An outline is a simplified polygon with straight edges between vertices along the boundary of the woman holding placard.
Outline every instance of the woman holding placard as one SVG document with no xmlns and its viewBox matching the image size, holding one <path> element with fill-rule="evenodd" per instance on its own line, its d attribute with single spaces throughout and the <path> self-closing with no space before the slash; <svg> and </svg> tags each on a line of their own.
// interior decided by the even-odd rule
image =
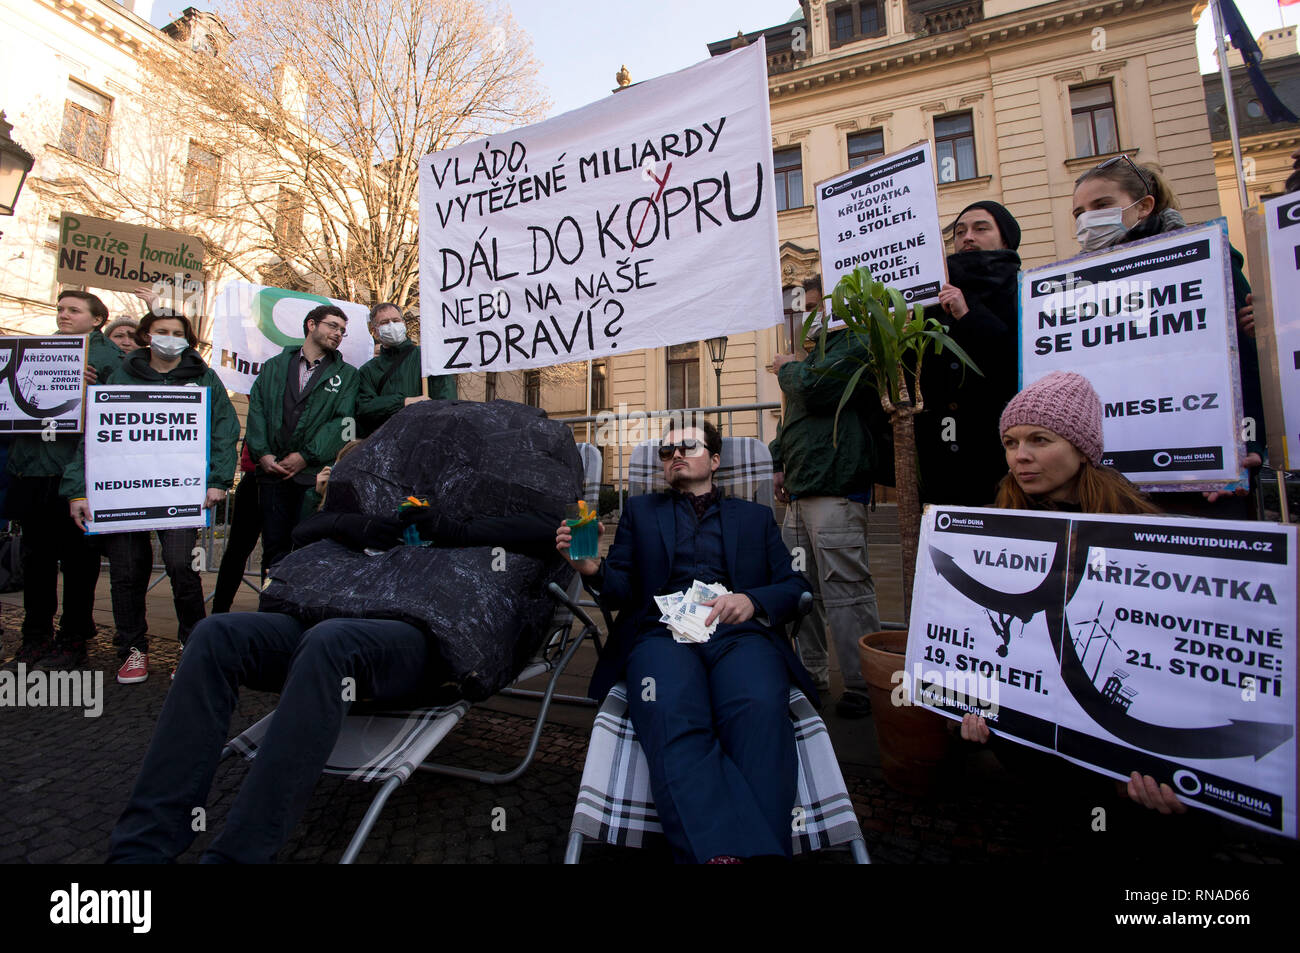
<svg viewBox="0 0 1300 953">
<path fill-rule="evenodd" d="M 1084 252 L 1101 251 L 1184 227 L 1186 223 L 1178 210 L 1177 199 L 1167 181 L 1156 170 L 1137 166 L 1123 153 L 1094 167 L 1077 179 L 1072 203 L 1077 239 Z M 1238 333 L 1238 358 L 1241 383 L 1247 454 L 1242 463 L 1254 474 L 1261 464 L 1265 439 L 1258 355 L 1255 345 L 1253 307 L 1250 287 L 1242 271 L 1244 259 L 1234 247 L 1230 251 Z M 1178 492 L 1160 495 L 1166 511 L 1215 518 L 1253 518 L 1244 487 L 1234 494 L 1218 493 L 1199 494 Z"/>
<path fill-rule="evenodd" d="M 1079 374 L 1056 370 L 1016 395 L 1004 409 L 999 425 L 1009 471 L 1000 484 L 994 506 L 1001 508 L 1113 514 L 1156 514 L 1161 512 L 1122 474 L 1100 463 L 1103 448 L 1101 400 L 1088 380 Z M 1187 811 L 1170 786 L 1133 771 L 1127 786 L 1129 798 L 1164 814 Z M 999 747 L 1012 763 L 1021 762 L 1030 772 L 1056 770 L 1065 763 L 1019 746 L 1004 745 Z M 961 722 L 961 735 L 964 740 L 987 743 L 991 734 L 984 718 L 968 713 Z"/>
<path fill-rule="evenodd" d="M 68 670 L 86 666 L 87 644 L 96 634 L 92 611 L 100 568 L 100 549 L 96 542 L 83 536 L 69 518 L 67 501 L 59 486 L 62 473 L 75 455 L 82 435 L 51 432 L 16 435 L 10 446 L 6 470 L 12 478 L 5 502 L 5 515 L 23 524 L 21 556 L 24 574 L 22 643 L 8 667 L 40 665 L 47 670 Z M 85 384 L 101 383 L 116 371 L 122 359 L 121 352 L 100 330 L 110 315 L 102 300 L 90 292 L 64 289 L 57 298 L 57 335 L 86 335 L 87 345 L 84 372 Z M 58 608 L 57 587 L 61 570 L 63 609 L 56 636 L 53 619 Z"/>
<path fill-rule="evenodd" d="M 239 435 L 238 418 L 221 381 L 195 350 L 198 340 L 187 316 L 164 311 L 146 313 L 137 332 L 143 347 L 130 354 L 106 383 L 201 386 L 208 388 L 210 413 L 208 487 L 204 505 L 207 509 L 224 500 L 236 467 L 236 447 Z M 104 535 L 110 566 L 112 605 L 117 634 L 115 640 L 121 665 L 116 679 L 123 684 L 144 681 L 148 676 L 145 598 L 152 567 L 152 551 L 148 532 L 130 532 Z M 193 563 L 197 532 L 196 528 L 158 530 L 164 564 L 171 583 L 182 648 L 191 630 L 205 615 L 202 585 Z M 83 530 L 91 512 L 85 496 L 84 448 L 65 472 L 62 491 L 69 498 L 71 517 Z"/>
</svg>

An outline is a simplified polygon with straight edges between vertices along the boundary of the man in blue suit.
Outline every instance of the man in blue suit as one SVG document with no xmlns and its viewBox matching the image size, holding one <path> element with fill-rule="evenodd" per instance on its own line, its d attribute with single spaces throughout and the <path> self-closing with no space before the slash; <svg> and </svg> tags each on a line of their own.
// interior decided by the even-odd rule
<svg viewBox="0 0 1300 953">
<path fill-rule="evenodd" d="M 816 702 L 813 682 L 776 626 L 792 618 L 807 582 L 792 569 L 790 555 L 767 506 L 723 497 L 712 478 L 720 463 L 721 436 L 707 421 L 702 427 L 679 427 L 666 433 L 658 449 L 669 488 L 665 493 L 628 498 L 607 558 L 572 562 L 605 608 L 620 612 L 595 671 L 589 694 L 600 700 L 621 677 L 628 683 L 629 714 L 649 764 L 651 787 L 661 824 L 678 860 L 689 862 L 732 862 L 755 857 L 789 857 L 797 777 L 794 732 L 787 705 L 792 681 Z M 654 596 L 691 588 L 692 580 L 725 585 L 732 593 L 704 603 L 712 608 L 706 623 L 719 625 L 707 643 L 677 643 L 660 619 Z M 562 524 L 557 532 L 557 549 L 568 559 L 570 529 Z"/>
</svg>

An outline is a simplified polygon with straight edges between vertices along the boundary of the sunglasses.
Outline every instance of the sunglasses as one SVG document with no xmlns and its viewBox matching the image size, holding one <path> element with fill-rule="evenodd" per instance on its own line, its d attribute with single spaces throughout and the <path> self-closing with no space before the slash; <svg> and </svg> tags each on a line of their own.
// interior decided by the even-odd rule
<svg viewBox="0 0 1300 953">
<path fill-rule="evenodd" d="M 661 461 L 668 461 L 672 458 L 679 449 L 684 457 L 697 457 L 704 454 L 708 447 L 702 442 L 695 439 L 685 439 L 678 443 L 671 443 L 661 444 L 658 448 L 658 456 Z"/>
<path fill-rule="evenodd" d="M 1125 163 L 1143 184 L 1144 194 L 1140 198 L 1151 194 L 1146 175 L 1126 154 L 1122 153 L 1099 164 L 1094 168 L 1093 172 L 1099 172 L 1114 165 L 1121 163 Z"/>
</svg>

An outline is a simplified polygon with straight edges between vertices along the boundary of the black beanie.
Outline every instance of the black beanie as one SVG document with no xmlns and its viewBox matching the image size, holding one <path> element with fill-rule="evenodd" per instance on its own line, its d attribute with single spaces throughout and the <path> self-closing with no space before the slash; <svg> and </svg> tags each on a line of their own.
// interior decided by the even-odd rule
<svg viewBox="0 0 1300 953">
<path fill-rule="evenodd" d="M 956 223 L 964 214 L 972 209 L 981 209 L 989 212 L 999 229 L 1004 243 L 1008 249 L 1017 250 L 1020 243 L 1021 230 L 1016 220 L 1004 206 L 992 200 L 982 200 L 969 205 L 960 212 L 950 227 L 949 231 L 955 229 Z"/>
</svg>

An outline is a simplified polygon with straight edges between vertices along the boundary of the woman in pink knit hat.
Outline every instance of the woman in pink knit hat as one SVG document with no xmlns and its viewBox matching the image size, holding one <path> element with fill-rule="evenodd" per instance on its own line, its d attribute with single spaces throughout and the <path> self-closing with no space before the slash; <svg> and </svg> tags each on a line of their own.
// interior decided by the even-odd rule
<svg viewBox="0 0 1300 953">
<path fill-rule="evenodd" d="M 1015 396 L 1002 412 L 999 428 L 1009 471 L 999 485 L 995 506 L 1012 509 L 1056 509 L 1088 513 L 1129 514 L 1160 513 L 1121 473 L 1100 464 L 1103 447 L 1101 400 L 1088 380 L 1077 373 L 1058 371 L 1048 374 Z"/>
<path fill-rule="evenodd" d="M 1099 397 L 1087 378 L 1072 372 L 1055 371 L 1018 393 L 1004 408 L 999 427 L 1009 471 L 1000 483 L 995 506 L 1010 509 L 1043 509 L 1087 513 L 1126 514 L 1156 514 L 1162 512 L 1120 473 L 1099 463 L 1103 450 L 1102 409 Z M 1159 784 L 1150 776 L 1132 772 L 1126 792 L 1133 801 L 1163 814 L 1184 813 L 1186 809 L 1168 784 Z M 986 743 L 991 735 L 984 718 L 968 713 L 961 722 L 961 735 L 964 740 Z M 1042 765 L 1043 756 L 1024 750 L 1015 752 L 1013 760 Z"/>
</svg>

